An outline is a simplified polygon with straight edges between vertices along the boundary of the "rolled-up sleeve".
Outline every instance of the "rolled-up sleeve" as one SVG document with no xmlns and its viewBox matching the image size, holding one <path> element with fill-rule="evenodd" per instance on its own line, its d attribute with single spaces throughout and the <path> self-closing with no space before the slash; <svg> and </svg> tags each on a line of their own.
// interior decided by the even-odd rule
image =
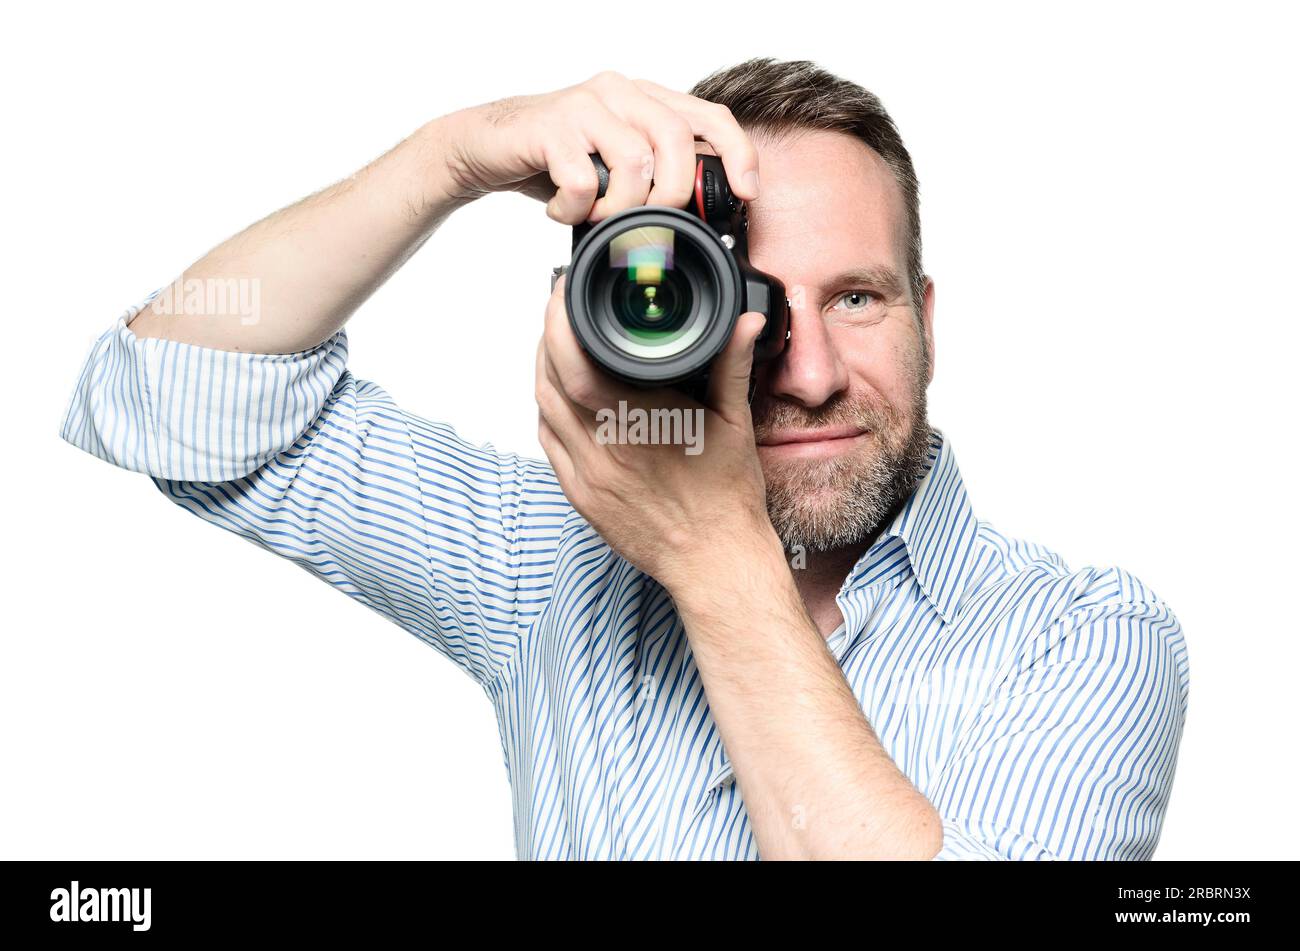
<svg viewBox="0 0 1300 951">
<path fill-rule="evenodd" d="M 485 685 L 497 674 L 515 650 L 521 632 L 549 598 L 556 543 L 565 519 L 572 511 L 547 463 L 464 441 L 450 426 L 405 413 L 378 385 L 354 378 L 347 368 L 347 338 L 342 330 L 312 350 L 286 355 L 228 352 L 135 335 L 127 325 L 143 304 L 127 312 L 95 342 L 78 380 L 60 432 L 65 440 L 117 466 L 148 474 L 167 496 L 190 512 L 296 563 L 425 641 Z"/>
<path fill-rule="evenodd" d="M 93 345 L 71 398 L 61 432 L 64 439 L 114 465 L 168 480 L 222 482 L 246 476 L 292 446 L 321 411 L 346 369 L 347 341 L 342 330 L 312 350 L 286 355 L 222 351 L 154 338 L 140 338 L 127 326 L 147 301 L 123 314 Z"/>
<path fill-rule="evenodd" d="M 1065 859 L 1143 860 L 1152 857 L 1170 794 L 1187 707 L 1188 667 L 1180 624 L 1167 605 L 1157 599 L 1137 602 L 1091 604 L 1068 613 L 1037 639 L 960 734 L 953 753 L 930 797 L 943 820 L 944 844 L 936 859 L 1039 860 Z"/>
<path fill-rule="evenodd" d="M 943 846 L 933 860 L 943 861 L 1052 860 L 1056 857 L 1036 843 L 1007 829 L 963 820 L 943 819 Z"/>
</svg>

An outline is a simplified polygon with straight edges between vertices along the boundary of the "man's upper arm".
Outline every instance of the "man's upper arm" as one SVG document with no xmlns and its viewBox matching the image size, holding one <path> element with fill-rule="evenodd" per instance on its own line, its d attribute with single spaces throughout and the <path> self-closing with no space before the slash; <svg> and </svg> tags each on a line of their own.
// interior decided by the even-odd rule
<svg viewBox="0 0 1300 951">
<path fill-rule="evenodd" d="M 286 355 L 234 353 L 158 339 L 139 339 L 126 325 L 130 312 L 96 342 L 73 395 L 61 433 L 66 440 L 114 464 L 149 474 L 168 496 L 191 512 L 295 562 L 434 646 L 482 684 L 494 677 L 516 648 L 518 632 L 549 596 L 554 550 L 569 506 L 547 464 L 467 443 L 449 426 L 416 418 L 399 408 L 379 386 L 355 379 L 346 369 L 347 341 L 342 331 L 312 350 Z"/>
<path fill-rule="evenodd" d="M 1186 652 L 1178 619 L 1161 600 L 1153 598 L 1136 601 L 1094 603 L 1069 611 L 1036 640 L 963 731 L 930 796 L 944 823 L 944 845 L 936 859 L 1148 859 L 1155 849 L 1170 792 L 1187 705 L 1188 679 Z"/>
</svg>

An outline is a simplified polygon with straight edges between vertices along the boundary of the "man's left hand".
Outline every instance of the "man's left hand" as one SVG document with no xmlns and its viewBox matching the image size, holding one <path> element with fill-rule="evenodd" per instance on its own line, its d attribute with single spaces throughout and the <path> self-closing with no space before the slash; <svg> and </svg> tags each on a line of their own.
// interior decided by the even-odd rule
<svg viewBox="0 0 1300 951">
<path fill-rule="evenodd" d="M 602 372 L 582 349 L 572 331 L 564 301 L 565 275 L 557 281 L 547 306 L 544 331 L 537 352 L 535 396 L 539 407 L 539 439 L 570 503 L 619 554 L 674 593 L 677 585 L 717 570 L 718 545 L 775 538 L 766 510 L 764 479 L 757 454 L 748 397 L 754 342 L 766 320 L 760 313 L 746 312 L 739 317 L 730 342 L 711 366 L 706 406 L 671 388 L 644 389 L 625 384 Z M 621 401 L 629 414 L 667 409 L 693 415 L 688 422 L 699 449 L 678 444 L 629 444 L 605 440 L 611 427 L 597 418 L 619 417 Z"/>
</svg>

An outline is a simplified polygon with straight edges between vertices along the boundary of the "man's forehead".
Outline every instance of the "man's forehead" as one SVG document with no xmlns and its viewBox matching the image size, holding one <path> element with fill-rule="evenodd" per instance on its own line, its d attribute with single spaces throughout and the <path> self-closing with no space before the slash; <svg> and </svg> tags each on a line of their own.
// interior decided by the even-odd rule
<svg viewBox="0 0 1300 951">
<path fill-rule="evenodd" d="M 842 133 L 817 130 L 794 130 L 776 136 L 750 131 L 751 139 L 759 154 L 761 172 L 770 171 L 773 176 L 761 175 L 761 180 L 771 177 L 790 180 L 812 177 L 819 181 L 835 181 L 842 186 L 856 185 L 878 197 L 888 196 L 901 212 L 901 195 L 894 175 L 878 154 L 859 139 Z M 709 142 L 697 138 L 695 145 L 697 153 L 714 155 L 719 154 Z"/>
<path fill-rule="evenodd" d="M 858 139 L 836 132 L 809 132 L 782 140 L 755 139 L 760 157 L 760 197 L 750 205 L 750 251 L 755 266 L 762 267 L 765 260 L 772 267 L 810 283 L 862 266 L 886 267 L 905 272 L 905 235 L 901 191 L 890 169 L 876 153 Z"/>
<path fill-rule="evenodd" d="M 777 137 L 755 135 L 752 140 L 760 155 L 760 197 L 749 205 L 751 261 L 761 269 L 764 261 L 783 272 L 797 272 L 801 280 L 810 281 L 861 266 L 891 267 L 903 274 L 904 220 L 901 191 L 893 174 L 879 155 L 859 140 L 840 132 L 801 131 Z M 699 151 L 716 154 L 707 143 L 699 142 Z"/>
</svg>

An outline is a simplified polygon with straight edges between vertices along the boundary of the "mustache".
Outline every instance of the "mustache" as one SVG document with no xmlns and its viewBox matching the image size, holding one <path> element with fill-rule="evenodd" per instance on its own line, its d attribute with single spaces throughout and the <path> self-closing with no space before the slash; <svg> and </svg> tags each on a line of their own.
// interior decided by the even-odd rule
<svg viewBox="0 0 1300 951">
<path fill-rule="evenodd" d="M 760 440 L 777 430 L 835 426 L 856 426 L 879 433 L 888 431 L 896 415 L 887 407 L 879 405 L 866 398 L 852 399 L 842 396 L 813 409 L 783 400 L 766 399 L 752 408 L 754 436 Z"/>
</svg>

